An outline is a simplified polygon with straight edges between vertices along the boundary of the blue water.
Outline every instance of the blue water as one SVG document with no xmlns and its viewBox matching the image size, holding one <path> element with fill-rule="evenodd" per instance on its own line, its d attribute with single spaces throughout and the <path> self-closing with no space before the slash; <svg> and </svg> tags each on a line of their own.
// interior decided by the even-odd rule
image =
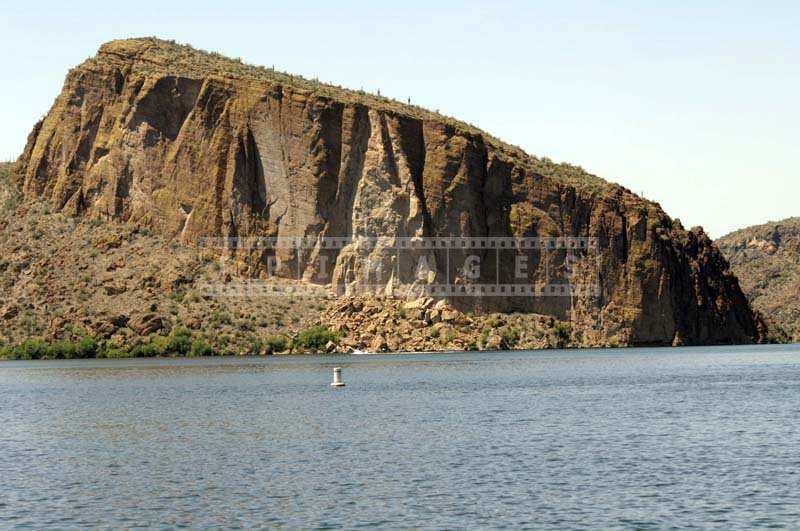
<svg viewBox="0 0 800 531">
<path fill-rule="evenodd" d="M 250 527 L 332 528 L 362 526 L 437 528 L 547 527 L 552 528 L 797 527 L 800 517 L 800 349 L 796 346 L 741 347 L 318 357 L 0 362 L 0 527 Z M 331 367 L 342 366 L 347 388 L 330 389 Z"/>
</svg>

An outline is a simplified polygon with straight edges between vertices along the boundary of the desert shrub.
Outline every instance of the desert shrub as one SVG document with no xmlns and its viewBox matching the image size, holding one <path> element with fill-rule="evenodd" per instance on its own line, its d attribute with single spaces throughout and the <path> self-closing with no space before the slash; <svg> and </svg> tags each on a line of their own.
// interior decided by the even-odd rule
<svg viewBox="0 0 800 531">
<path fill-rule="evenodd" d="M 13 210 L 17 208 L 21 202 L 21 194 L 12 189 L 7 195 L 2 205 L 1 210 L 4 211 L 9 211 Z"/>
<path fill-rule="evenodd" d="M 264 343 L 261 339 L 251 339 L 247 348 L 244 352 L 245 355 L 260 355 L 265 348 Z"/>
<path fill-rule="evenodd" d="M 33 336 L 41 334 L 44 330 L 42 325 L 37 318 L 33 313 L 29 311 L 25 311 L 22 315 L 20 321 L 21 321 L 21 325 L 26 331 L 29 336 Z"/>
<path fill-rule="evenodd" d="M 489 333 L 488 331 L 484 329 L 481 333 L 479 337 L 479 344 L 482 345 L 486 345 L 487 341 L 488 341 Z"/>
<path fill-rule="evenodd" d="M 212 327 L 218 328 L 223 325 L 232 325 L 232 318 L 227 312 L 219 311 L 215 311 L 212 315 L 210 320 Z"/>
<path fill-rule="evenodd" d="M 452 328 L 448 328 L 442 331 L 439 336 L 439 341 L 440 345 L 444 347 L 453 341 L 457 337 L 455 332 Z"/>
<path fill-rule="evenodd" d="M 98 357 L 113 358 L 125 358 L 134 357 L 131 351 L 124 347 L 115 346 L 111 346 L 111 347 L 104 349 L 101 354 L 98 354 Z"/>
<path fill-rule="evenodd" d="M 179 303 L 183 302 L 184 298 L 185 298 L 186 294 L 185 290 L 180 289 L 170 293 L 169 298 L 175 302 Z"/>
<path fill-rule="evenodd" d="M 77 358 L 77 344 L 69 341 L 58 341 L 48 345 L 47 350 L 46 357 L 53 359 L 72 359 Z"/>
<path fill-rule="evenodd" d="M 48 344 L 44 341 L 36 339 L 25 340 L 22 344 L 16 346 L 11 349 L 9 359 L 30 360 L 41 359 L 47 356 Z"/>
<path fill-rule="evenodd" d="M 223 347 L 227 347 L 232 340 L 232 339 L 229 335 L 225 334 L 222 334 L 215 336 L 215 339 L 214 344 Z"/>
<path fill-rule="evenodd" d="M 502 337 L 506 345 L 510 348 L 516 345 L 519 340 L 520 336 L 518 331 L 514 328 L 510 328 L 502 331 Z"/>
<path fill-rule="evenodd" d="M 318 325 L 310 328 L 299 333 L 295 342 L 295 346 L 305 350 L 322 351 L 329 341 L 337 342 L 338 338 L 336 334 L 323 325 Z"/>
<path fill-rule="evenodd" d="M 553 326 L 552 330 L 557 339 L 563 341 L 567 341 L 570 339 L 571 331 L 571 327 L 568 323 L 558 322 Z"/>
<path fill-rule="evenodd" d="M 156 356 L 164 356 L 169 354 L 168 347 L 170 341 L 170 337 L 166 336 L 155 335 L 150 338 L 150 342 L 154 347 L 157 353 Z"/>
<path fill-rule="evenodd" d="M 147 342 L 134 346 L 130 351 L 131 357 L 155 357 L 161 355 L 156 345 L 151 342 Z"/>
<path fill-rule="evenodd" d="M 76 342 L 61 340 L 50 343 L 39 339 L 29 339 L 18 345 L 3 347 L 0 351 L 0 358 L 24 360 L 49 359 L 80 359 L 97 357 L 100 352 L 98 344 L 94 338 L 87 336 Z"/>
<path fill-rule="evenodd" d="M 192 332 L 188 329 L 184 327 L 175 327 L 168 338 L 163 352 L 168 355 L 185 356 L 190 352 L 192 345 Z"/>
<path fill-rule="evenodd" d="M 75 358 L 81 359 L 90 358 L 95 358 L 98 351 L 98 345 L 95 339 L 89 336 L 85 336 L 77 343 L 75 351 Z"/>
<path fill-rule="evenodd" d="M 287 337 L 280 335 L 270 336 L 264 339 L 263 343 L 266 350 L 268 354 L 273 354 L 284 351 L 288 348 L 289 343 Z"/>
<path fill-rule="evenodd" d="M 21 201 L 21 195 L 18 189 L 13 186 L 6 186 L 6 196 L 2 206 L 2 211 L 7 211 L 15 209 Z M 0 183 L 4 184 L 9 182 L 10 171 L 13 163 L 7 162 L 2 162 L 0 165 Z"/>
<path fill-rule="evenodd" d="M 193 338 L 193 333 L 188 328 L 177 326 L 171 332 L 169 336 L 153 335 L 146 341 L 135 346 L 125 353 L 120 353 L 120 357 L 146 357 L 169 356 L 209 356 L 214 354 L 214 351 L 210 345 L 200 338 Z"/>
<path fill-rule="evenodd" d="M 188 354 L 191 356 L 210 356 L 214 354 L 214 352 L 211 346 L 201 339 L 197 339 L 191 342 L 191 347 Z"/>
</svg>

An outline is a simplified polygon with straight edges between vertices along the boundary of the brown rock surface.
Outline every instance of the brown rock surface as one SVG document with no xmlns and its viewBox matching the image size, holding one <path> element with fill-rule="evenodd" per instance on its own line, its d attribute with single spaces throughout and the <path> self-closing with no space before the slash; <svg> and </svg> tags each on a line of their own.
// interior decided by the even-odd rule
<svg viewBox="0 0 800 531">
<path fill-rule="evenodd" d="M 135 332 L 140 335 L 149 335 L 162 329 L 164 325 L 164 321 L 161 316 L 153 313 L 149 313 L 134 317 L 127 325 Z"/>
<path fill-rule="evenodd" d="M 71 71 L 51 111 L 34 128 L 12 174 L 15 184 L 29 200 L 41 199 L 65 214 L 124 222 L 192 246 L 208 236 L 301 236 L 314 239 L 330 236 L 432 237 L 576 236 L 597 238 L 600 252 L 596 259 L 580 255 L 568 277 L 566 252 L 536 252 L 530 263 L 531 283 L 572 282 L 574 278 L 599 285 L 599 294 L 568 297 L 476 297 L 452 301 L 459 309 L 483 312 L 514 310 L 552 316 L 598 341 L 624 337 L 627 344 L 693 344 L 753 342 L 761 338 L 759 325 L 726 262 L 700 228 L 687 231 L 654 204 L 572 166 L 540 160 L 453 119 L 382 98 L 322 85 L 155 39 L 134 39 L 106 43 L 96 55 Z M 277 275 L 348 288 L 360 288 L 367 257 L 394 272 L 380 282 L 408 284 L 464 280 L 457 260 L 447 261 L 440 251 L 419 251 L 433 268 L 423 279 L 412 266 L 395 267 L 390 248 L 349 246 L 337 251 L 316 247 L 298 255 L 288 250 L 274 251 Z M 264 275 L 272 253 L 261 250 L 228 249 L 236 274 L 251 276 Z M 510 279 L 515 267 L 512 260 L 487 260 L 480 277 Z M 178 290 L 183 281 L 171 276 L 162 284 Z M 112 238 L 96 244 L 110 250 L 120 243 Z"/>
<path fill-rule="evenodd" d="M 439 306 L 442 312 L 452 316 L 449 322 L 431 322 L 423 318 L 410 317 L 402 301 L 391 298 L 367 298 L 357 301 L 362 310 L 354 311 L 355 301 L 347 299 L 334 301 L 323 313 L 320 319 L 345 337 L 338 347 L 339 351 L 346 352 L 356 349 L 374 352 L 396 351 L 427 352 L 462 350 L 481 350 L 536 349 L 569 347 L 612 346 L 623 345 L 621 337 L 590 337 L 577 330 L 573 330 L 569 324 L 547 316 L 530 313 L 505 314 L 491 313 L 470 316 L 446 304 Z"/>
<path fill-rule="evenodd" d="M 175 246 L 165 238 L 116 222 L 100 223 L 83 218 L 70 218 L 35 200 L 15 206 L 3 204 L 0 210 L 0 289 L 4 297 L 0 301 L 0 346 L 18 344 L 30 338 L 76 341 L 87 334 L 109 345 L 135 346 L 149 340 L 151 335 L 167 336 L 175 327 L 187 327 L 194 331 L 194 338 L 207 343 L 219 354 L 251 354 L 257 352 L 265 338 L 280 336 L 290 337 L 318 323 L 326 300 L 280 296 L 252 298 L 238 296 L 209 297 L 204 285 L 221 285 L 229 263 L 211 259 L 201 250 L 185 246 Z M 151 319 L 146 328 L 141 316 L 155 313 L 160 319 L 161 329 L 152 333 L 159 321 Z M 108 248 L 101 243 L 115 236 L 122 238 L 119 247 Z M 170 281 L 177 269 L 184 277 L 176 291 Z M 107 291 L 107 285 L 127 285 L 125 292 Z M 6 190 L 0 181 L 0 196 Z M 142 336 L 130 327 L 146 334 Z"/>
</svg>

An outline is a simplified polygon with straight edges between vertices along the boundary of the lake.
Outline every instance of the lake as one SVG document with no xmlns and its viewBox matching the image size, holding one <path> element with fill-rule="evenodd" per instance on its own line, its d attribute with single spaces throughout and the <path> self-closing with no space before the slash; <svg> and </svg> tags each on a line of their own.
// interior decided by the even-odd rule
<svg viewBox="0 0 800 531">
<path fill-rule="evenodd" d="M 74 527 L 251 527 L 332 528 L 366 526 L 434 528 L 481 527 L 544 528 L 795 527 L 800 517 L 800 346 L 747 347 L 584 350 L 529 352 L 293 357 L 0 362 L 0 526 L 36 529 Z M 341 367 L 346 388 L 330 388 L 333 366 Z"/>
</svg>

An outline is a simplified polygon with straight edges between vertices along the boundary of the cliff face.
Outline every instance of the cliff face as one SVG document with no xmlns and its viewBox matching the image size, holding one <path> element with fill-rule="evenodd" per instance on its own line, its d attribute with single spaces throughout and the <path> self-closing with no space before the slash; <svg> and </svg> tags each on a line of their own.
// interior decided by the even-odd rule
<svg viewBox="0 0 800 531">
<path fill-rule="evenodd" d="M 795 342 L 800 341 L 800 218 L 790 218 L 777 222 L 772 222 L 739 230 L 718 239 L 716 243 L 724 255 L 729 259 L 732 269 L 740 280 L 743 289 L 753 307 L 764 315 L 770 324 L 770 331 L 775 333 L 776 338 Z"/>
<path fill-rule="evenodd" d="M 569 320 L 588 337 L 616 337 L 630 344 L 690 344 L 758 341 L 762 331 L 726 262 L 701 229 L 686 230 L 654 204 L 576 168 L 531 157 L 464 124 L 430 112 L 377 97 L 325 86 L 151 38 L 105 43 L 95 57 L 69 72 L 63 90 L 45 119 L 36 125 L 12 175 L 26 197 L 42 198 L 68 214 L 130 222 L 192 246 L 207 237 L 302 236 L 315 241 L 334 236 L 404 237 L 578 236 L 596 238 L 597 253 L 532 250 L 528 262 L 529 282 L 597 285 L 598 291 L 558 297 L 465 297 L 452 301 L 463 308 L 536 312 Z M 514 252 L 422 250 L 399 264 L 391 247 L 351 245 L 331 250 L 319 243 L 301 251 L 229 248 L 225 252 L 246 276 L 274 275 L 354 289 L 365 283 L 367 264 L 381 264 L 385 274 L 370 283 L 387 286 L 464 281 L 464 259 L 469 253 L 481 256 L 480 278 L 511 282 L 516 269 Z M 433 272 L 421 279 L 415 266 L 422 256 Z"/>
</svg>

